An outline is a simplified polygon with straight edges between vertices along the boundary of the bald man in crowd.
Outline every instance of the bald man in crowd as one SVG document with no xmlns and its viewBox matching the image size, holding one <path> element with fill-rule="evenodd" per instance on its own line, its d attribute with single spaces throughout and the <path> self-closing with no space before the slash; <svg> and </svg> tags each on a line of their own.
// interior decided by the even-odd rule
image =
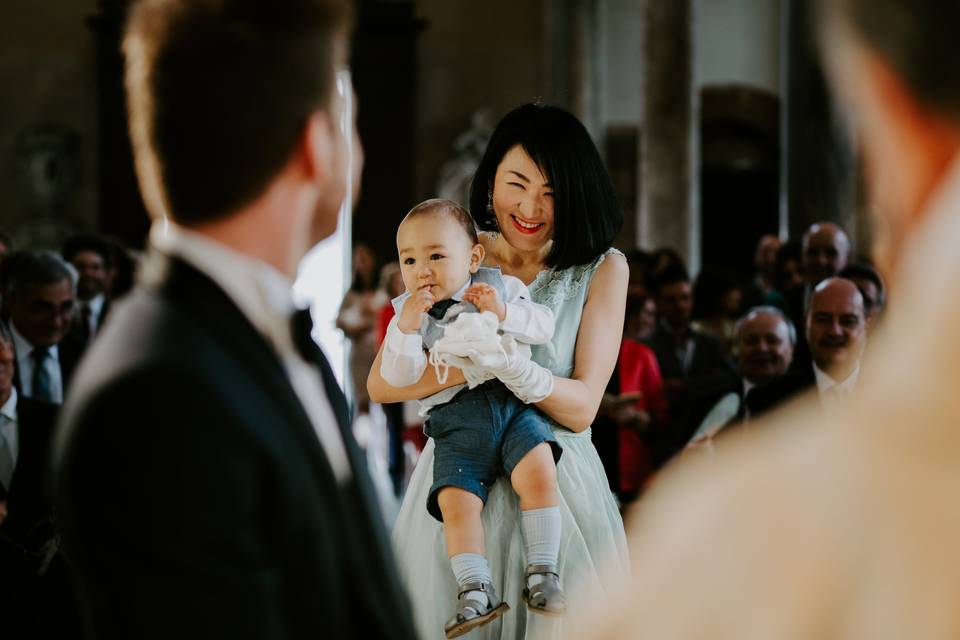
<svg viewBox="0 0 960 640">
<path fill-rule="evenodd" d="M 634 585 L 609 591 L 593 638 L 805 639 L 956 638 L 960 627 L 960 565 L 953 561 L 960 532 L 960 396 L 956 388 L 960 373 L 960 296 L 960 251 L 960 91 L 956 79 L 960 56 L 955 26 L 960 22 L 960 4 L 928 0 L 820 0 L 819 33 L 831 83 L 841 99 L 863 155 L 872 208 L 881 217 L 875 254 L 896 297 L 887 308 L 885 324 L 874 333 L 870 357 L 850 398 L 827 420 L 815 401 L 772 416 L 721 454 L 679 465 L 661 477 L 630 522 Z"/>
<path fill-rule="evenodd" d="M 785 374 L 791 362 L 797 338 L 795 327 L 780 308 L 761 305 L 750 310 L 738 321 L 735 334 L 738 357 L 739 378 L 727 387 L 713 390 L 703 390 L 690 405 L 686 422 L 695 430 L 691 438 L 689 427 L 684 436 L 692 445 L 711 439 L 726 427 L 746 420 L 754 413 L 753 404 L 756 393 Z"/>
<path fill-rule="evenodd" d="M 825 279 L 836 276 L 848 263 L 850 252 L 850 241 L 843 229 L 834 223 L 825 221 L 812 224 L 803 235 L 801 258 L 804 286 L 786 294 L 786 300 L 790 310 L 791 318 L 798 328 L 804 325 L 809 304 L 814 288 Z M 811 355 L 805 334 L 801 334 L 796 350 L 792 371 L 801 371 L 807 369 L 811 362 Z"/>
<path fill-rule="evenodd" d="M 863 298 L 857 286 L 851 281 L 841 278 L 830 278 L 817 285 L 811 298 L 804 324 L 806 339 L 810 347 L 812 360 L 801 368 L 793 370 L 787 375 L 757 389 L 751 396 L 751 415 L 757 416 L 774 408 L 807 389 L 816 387 L 823 408 L 829 409 L 839 400 L 853 391 L 859 378 L 860 364 L 867 338 Z"/>
<path fill-rule="evenodd" d="M 819 222 L 810 226 L 804 235 L 802 242 L 803 252 L 802 256 L 804 275 L 809 291 L 822 281 L 838 274 L 847 264 L 850 251 L 850 242 L 845 232 L 836 224 L 829 222 Z"/>
</svg>

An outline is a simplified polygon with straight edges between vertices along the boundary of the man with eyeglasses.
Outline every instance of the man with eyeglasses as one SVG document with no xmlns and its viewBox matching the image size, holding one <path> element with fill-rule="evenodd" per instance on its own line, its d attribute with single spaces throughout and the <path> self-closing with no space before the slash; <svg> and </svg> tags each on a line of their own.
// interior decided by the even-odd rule
<svg viewBox="0 0 960 640">
<path fill-rule="evenodd" d="M 9 312 L 9 330 L 15 353 L 15 386 L 22 395 L 36 401 L 58 405 L 62 404 L 68 386 L 81 354 L 82 346 L 78 341 L 67 338 L 75 309 L 75 276 L 68 265 L 55 253 L 44 251 L 23 251 L 12 254 L 8 259 L 8 285 L 6 305 Z"/>
</svg>

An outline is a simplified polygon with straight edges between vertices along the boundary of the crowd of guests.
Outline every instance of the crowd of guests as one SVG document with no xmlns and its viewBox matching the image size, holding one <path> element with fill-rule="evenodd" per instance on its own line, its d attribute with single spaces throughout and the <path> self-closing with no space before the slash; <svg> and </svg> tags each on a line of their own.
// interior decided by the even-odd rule
<svg viewBox="0 0 960 640">
<path fill-rule="evenodd" d="M 136 256 L 118 241 L 94 235 L 78 235 L 66 238 L 60 251 L 15 250 L 9 235 L 0 234 L 0 317 L 0 499 L 0 564 L 4 569 L 0 577 L 0 596 L 15 619 L 4 620 L 17 629 L 16 616 L 23 616 L 25 628 L 75 632 L 77 624 L 69 580 L 59 549 L 50 500 L 50 451 L 59 410 L 71 385 L 78 362 L 110 313 L 111 302 L 131 289 Z M 49 616 L 35 606 L 40 603 L 57 607 L 58 616 Z"/>
<path fill-rule="evenodd" d="M 868 333 L 885 305 L 885 288 L 879 273 L 865 259 L 853 260 L 849 240 L 844 230 L 830 222 L 812 224 L 799 241 L 782 242 L 772 234 L 759 238 L 754 260 L 755 275 L 743 282 L 718 270 L 704 268 L 694 281 L 677 252 L 665 248 L 649 253 L 637 250 L 630 253 L 631 280 L 620 357 L 593 430 L 594 441 L 605 465 L 612 490 L 625 505 L 635 499 L 658 470 L 681 453 L 714 446 L 714 440 L 724 429 L 748 426 L 751 420 L 809 389 L 816 389 L 826 412 L 856 386 Z"/>
</svg>

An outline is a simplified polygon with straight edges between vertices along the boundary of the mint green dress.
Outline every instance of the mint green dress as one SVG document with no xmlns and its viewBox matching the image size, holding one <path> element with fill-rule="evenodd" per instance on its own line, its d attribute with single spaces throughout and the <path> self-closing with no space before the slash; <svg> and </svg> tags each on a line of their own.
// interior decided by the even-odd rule
<svg viewBox="0 0 960 640">
<path fill-rule="evenodd" d="M 554 431 L 564 451 L 558 469 L 562 524 L 559 570 L 561 582 L 569 597 L 568 614 L 559 618 L 549 618 L 528 612 L 521 596 L 524 587 L 525 549 L 520 527 L 518 500 L 508 480 L 502 477 L 493 487 L 483 511 L 486 551 L 498 595 L 512 607 L 503 617 L 470 633 L 470 640 L 589 637 L 588 630 L 575 627 L 583 617 L 578 591 L 600 594 L 605 589 L 601 576 L 620 573 L 622 578 L 630 570 L 623 523 L 588 430 L 577 434 L 554 422 Z M 457 585 L 447 557 L 442 525 L 427 513 L 426 500 L 432 481 L 433 439 L 427 444 L 412 475 L 392 535 L 401 574 L 412 603 L 418 635 L 424 640 L 444 639 L 443 626 L 456 607 Z M 528 287 L 535 302 L 548 306 L 554 311 L 556 328 L 550 344 L 533 347 L 533 359 L 560 377 L 570 377 L 574 368 L 574 353 L 581 315 L 593 274 L 608 254 L 620 252 L 612 249 L 589 264 L 564 269 L 542 271 Z"/>
</svg>

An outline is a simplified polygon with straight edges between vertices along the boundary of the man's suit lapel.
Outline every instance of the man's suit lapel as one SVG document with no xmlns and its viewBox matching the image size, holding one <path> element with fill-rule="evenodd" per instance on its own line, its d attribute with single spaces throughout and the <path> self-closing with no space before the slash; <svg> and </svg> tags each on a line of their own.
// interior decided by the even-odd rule
<svg viewBox="0 0 960 640">
<path fill-rule="evenodd" d="M 312 361 L 320 370 L 328 399 L 336 416 L 352 469 L 354 483 L 342 495 L 347 502 L 343 509 L 350 519 L 343 523 L 352 539 L 365 540 L 365 545 L 353 545 L 349 550 L 352 555 L 352 563 L 357 572 L 365 574 L 365 583 L 377 586 L 386 592 L 401 594 L 404 590 L 392 560 L 393 551 L 386 533 L 376 491 L 369 477 L 364 453 L 357 443 L 353 434 L 351 420 L 346 399 L 322 350 L 311 340 L 309 349 Z M 398 598 L 382 603 L 383 609 L 377 609 L 384 618 L 382 625 L 400 628 L 413 626 L 409 608 L 404 604 L 396 608 Z M 377 554 L 357 553 L 360 547 L 377 550 Z"/>
<path fill-rule="evenodd" d="M 199 323 L 206 323 L 213 339 L 226 344 L 229 355 L 242 362 L 247 372 L 256 379 L 287 417 L 286 423 L 300 444 L 301 450 L 305 452 L 319 482 L 325 486 L 336 486 L 335 477 L 314 429 L 282 366 L 276 353 L 222 289 L 205 275 L 183 261 L 175 258 L 167 260 L 167 276 L 161 288 L 162 294 L 183 308 L 189 308 L 192 317 Z"/>
</svg>

